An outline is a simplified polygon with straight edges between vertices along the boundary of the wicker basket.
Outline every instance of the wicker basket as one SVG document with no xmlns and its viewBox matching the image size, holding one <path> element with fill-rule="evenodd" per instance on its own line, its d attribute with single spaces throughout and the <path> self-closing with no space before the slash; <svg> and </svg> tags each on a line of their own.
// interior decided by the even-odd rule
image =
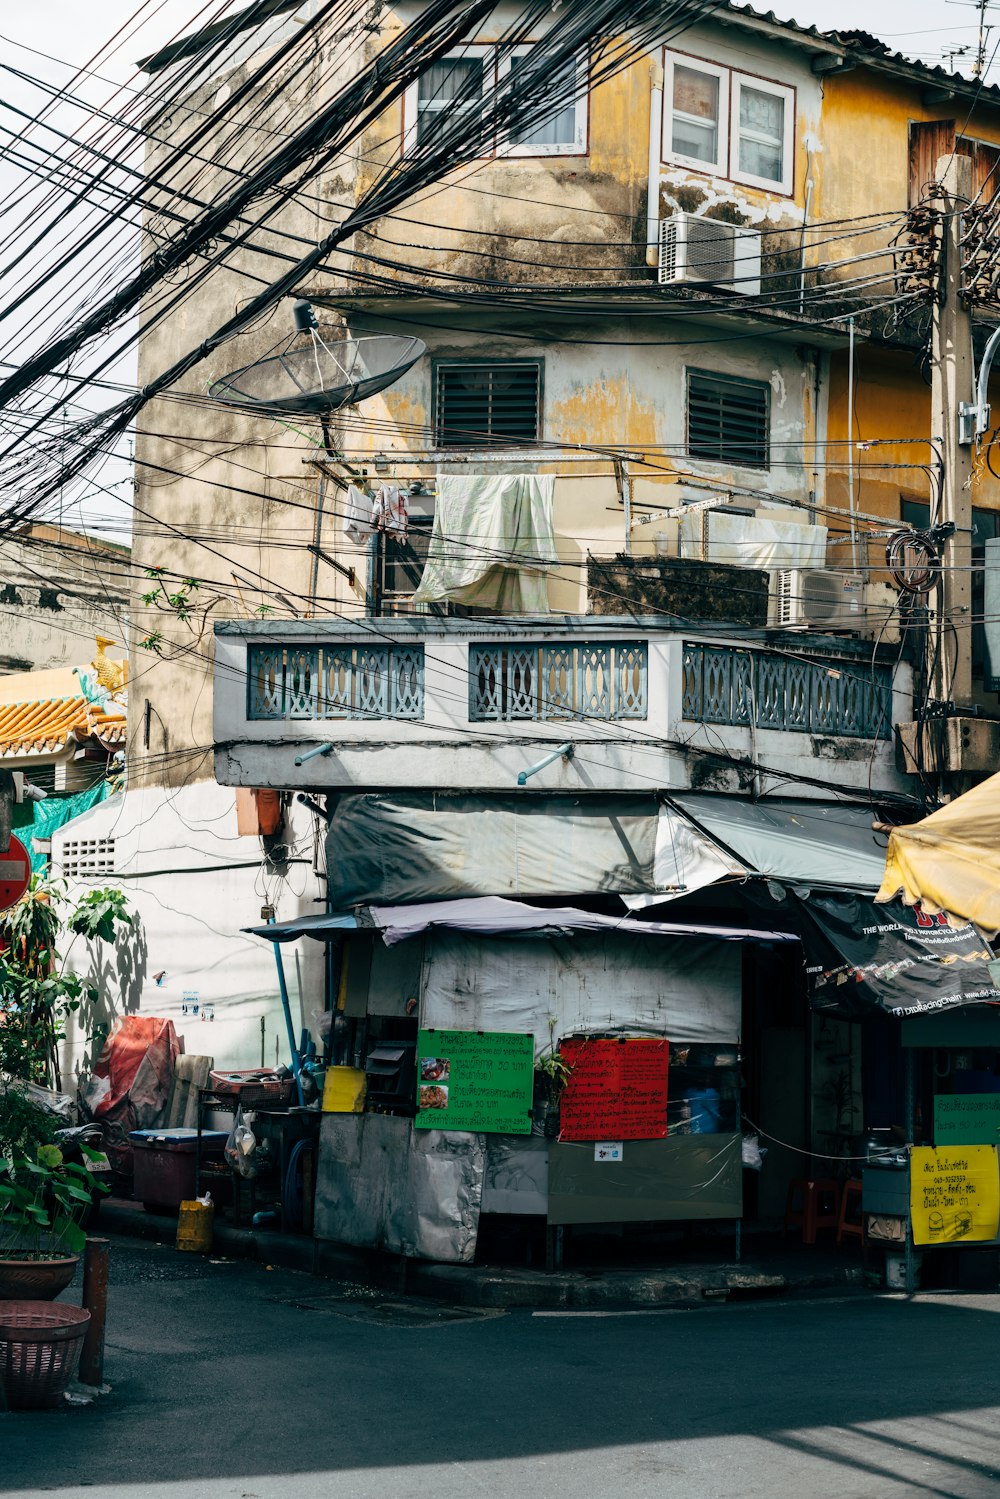
<svg viewBox="0 0 1000 1499">
<path fill-rule="evenodd" d="M 0 1303 L 6 1300 L 36 1300 L 53 1299 L 71 1283 L 79 1261 L 79 1255 L 63 1255 L 42 1251 L 38 1252 L 20 1251 L 8 1257 L 0 1257 Z"/>
<path fill-rule="evenodd" d="M 9 1409 L 30 1409 L 50 1407 L 58 1403 L 76 1371 L 91 1313 L 78 1307 L 41 1301 L 11 1301 L 0 1303 L 0 1382 Z"/>
</svg>

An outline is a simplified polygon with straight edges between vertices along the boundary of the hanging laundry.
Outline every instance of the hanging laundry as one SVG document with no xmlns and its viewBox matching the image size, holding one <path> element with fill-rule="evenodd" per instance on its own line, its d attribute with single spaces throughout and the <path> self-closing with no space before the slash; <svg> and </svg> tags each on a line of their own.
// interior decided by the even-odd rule
<svg viewBox="0 0 1000 1499">
<path fill-rule="evenodd" d="M 405 543 L 408 527 L 408 503 L 407 492 L 394 485 L 383 485 L 375 494 L 372 509 L 372 528 L 380 530 L 395 540 Z"/>
<path fill-rule="evenodd" d="M 553 523 L 554 476 L 469 474 L 439 477 L 434 522 L 426 565 L 414 599 L 415 603 L 452 601 L 511 614 L 542 614 L 548 612 L 548 570 L 557 560 Z"/>
<path fill-rule="evenodd" d="M 372 531 L 372 501 L 360 488 L 352 484 L 347 491 L 344 515 L 344 532 L 349 541 L 356 545 L 362 545 Z"/>
</svg>

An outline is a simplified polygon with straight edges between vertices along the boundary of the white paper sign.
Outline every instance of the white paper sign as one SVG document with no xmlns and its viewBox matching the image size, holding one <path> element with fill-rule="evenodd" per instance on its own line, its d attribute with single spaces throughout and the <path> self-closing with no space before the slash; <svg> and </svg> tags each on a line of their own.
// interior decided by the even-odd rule
<svg viewBox="0 0 1000 1499">
<path fill-rule="evenodd" d="M 623 1157 L 623 1141 L 606 1141 L 604 1142 L 595 1142 L 594 1149 L 594 1158 L 596 1162 L 606 1162 L 621 1161 Z"/>
</svg>

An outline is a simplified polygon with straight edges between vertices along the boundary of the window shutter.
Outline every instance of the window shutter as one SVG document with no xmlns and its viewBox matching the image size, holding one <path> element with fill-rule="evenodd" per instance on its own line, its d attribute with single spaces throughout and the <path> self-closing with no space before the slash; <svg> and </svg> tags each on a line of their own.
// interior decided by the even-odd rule
<svg viewBox="0 0 1000 1499">
<path fill-rule="evenodd" d="M 767 467 L 769 463 L 769 415 L 770 389 L 766 383 L 713 374 L 690 372 L 688 378 L 688 456 L 753 467 Z"/>
<path fill-rule="evenodd" d="M 515 360 L 491 362 L 438 363 L 436 370 L 435 434 L 438 447 L 473 447 L 530 444 L 539 440 L 541 361 Z"/>
</svg>

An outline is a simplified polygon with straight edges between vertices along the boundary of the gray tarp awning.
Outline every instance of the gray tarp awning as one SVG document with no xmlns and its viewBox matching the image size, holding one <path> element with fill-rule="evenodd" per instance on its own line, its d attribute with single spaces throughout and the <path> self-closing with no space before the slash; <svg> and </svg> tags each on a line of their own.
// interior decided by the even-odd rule
<svg viewBox="0 0 1000 1499">
<path fill-rule="evenodd" d="M 876 816 L 872 808 L 833 803 L 771 799 L 753 801 L 735 796 L 694 793 L 671 796 L 671 801 L 702 830 L 739 860 L 749 872 L 791 884 L 875 892 L 881 883 L 885 868 L 886 838 L 871 828 Z"/>
<path fill-rule="evenodd" d="M 475 897 L 572 897 L 584 894 L 616 894 L 634 908 L 665 901 L 723 879 L 762 876 L 793 884 L 873 893 L 881 883 L 885 865 L 885 839 L 871 828 L 876 815 L 870 807 L 828 802 L 680 792 L 665 802 L 654 793 L 575 797 L 531 794 L 347 794 L 338 803 L 327 836 L 330 900 L 341 910 L 364 904 L 408 904 Z"/>
<path fill-rule="evenodd" d="M 578 895 L 582 893 L 634 894 L 656 890 L 655 864 L 659 802 L 654 794 L 573 797 L 517 792 L 483 795 L 447 793 L 346 794 L 339 800 L 326 837 L 330 901 L 340 909 L 374 903 L 407 903 L 479 896 L 521 897 Z"/>
<path fill-rule="evenodd" d="M 321 941 L 326 940 L 339 932 L 356 930 L 358 926 L 357 918 L 352 914 L 313 914 L 278 922 L 257 925 L 241 929 L 244 933 L 261 937 L 273 942 L 289 942 L 304 936 L 311 936 Z"/>
<path fill-rule="evenodd" d="M 604 916 L 568 907 L 542 908 L 503 899 L 490 897 L 402 906 L 370 906 L 365 913 L 368 919 L 363 925 L 380 931 L 388 947 L 435 926 L 485 935 L 510 935 L 523 932 L 545 935 L 575 931 L 613 931 L 642 936 L 706 937 L 727 941 L 751 940 L 780 943 L 797 942 L 799 936 L 777 930 L 715 925 L 640 921 L 626 917 Z M 353 915 L 334 914 L 309 916 L 242 929 L 269 941 L 290 941 L 306 935 L 323 941 L 343 931 L 355 929 L 362 925 Z"/>
</svg>

